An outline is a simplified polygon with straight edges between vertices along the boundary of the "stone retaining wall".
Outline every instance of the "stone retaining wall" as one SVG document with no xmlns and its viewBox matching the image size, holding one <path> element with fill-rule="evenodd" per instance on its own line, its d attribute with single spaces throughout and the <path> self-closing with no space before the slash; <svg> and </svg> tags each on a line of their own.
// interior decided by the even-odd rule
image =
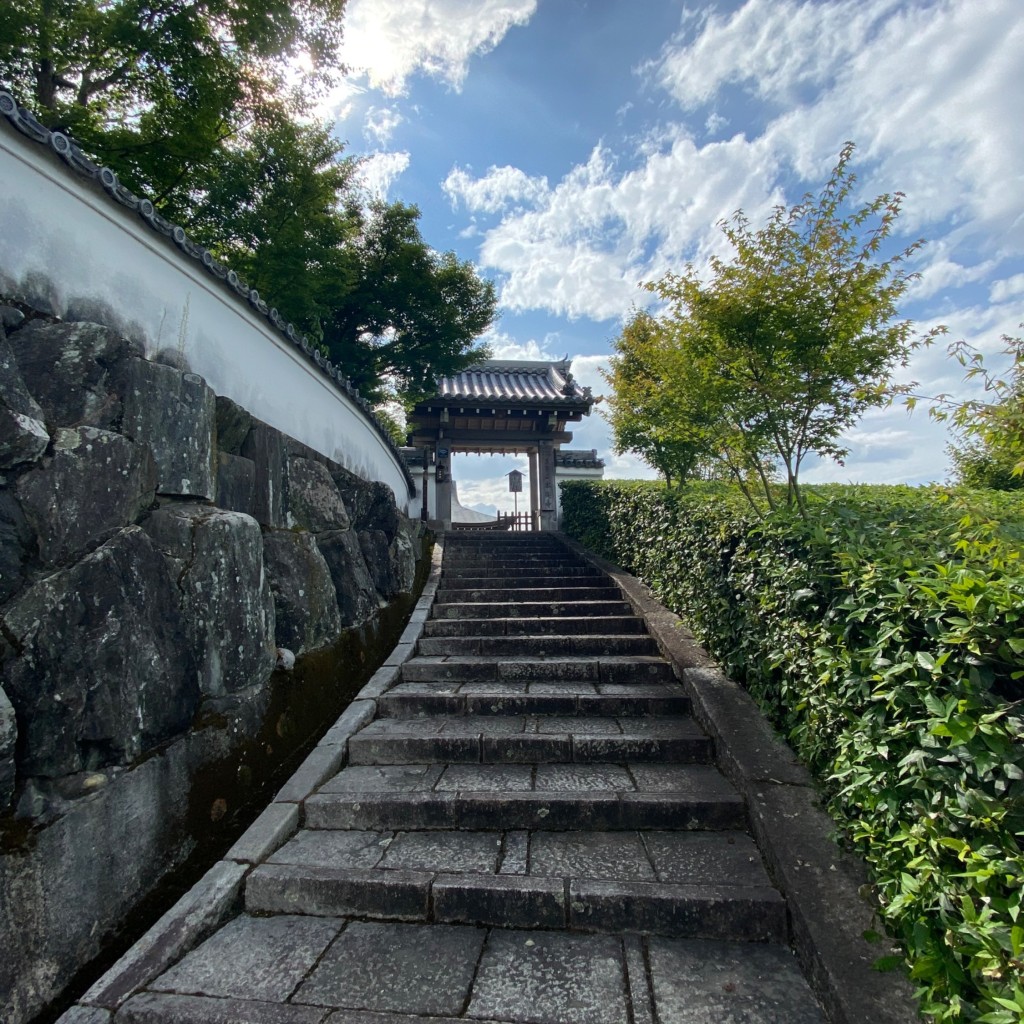
<svg viewBox="0 0 1024 1024">
<path fill-rule="evenodd" d="M 37 1014 L 105 944 L 144 895 L 196 847 L 195 816 L 210 823 L 234 810 L 229 799 L 196 790 L 205 772 L 244 767 L 238 751 L 256 744 L 265 763 L 284 742 L 289 677 L 274 666 L 336 643 L 345 631 L 362 631 L 338 650 L 353 663 L 338 665 L 336 675 L 365 679 L 365 647 L 389 609 L 410 602 L 422 539 L 385 483 L 368 483 L 220 396 L 186 365 L 147 361 L 140 344 L 96 323 L 63 323 L 0 305 L 0 880 L 0 991 L 12 994 L 3 1019 L 17 1023 Z"/>
</svg>

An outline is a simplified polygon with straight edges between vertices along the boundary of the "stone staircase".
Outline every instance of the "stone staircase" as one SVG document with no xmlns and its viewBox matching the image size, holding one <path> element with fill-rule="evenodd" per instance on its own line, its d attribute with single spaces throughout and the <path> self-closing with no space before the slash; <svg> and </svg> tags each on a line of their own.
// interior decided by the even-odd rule
<svg viewBox="0 0 1024 1024">
<path fill-rule="evenodd" d="M 262 963 L 279 1009 L 344 1008 L 330 1024 L 376 1024 L 459 1019 L 569 1024 L 670 1024 L 718 1020 L 820 1022 L 825 1020 L 788 950 L 787 910 L 747 832 L 744 802 L 715 766 L 713 745 L 691 718 L 689 701 L 643 624 L 608 580 L 548 535 L 448 535 L 433 615 L 397 684 L 377 700 L 377 717 L 348 740 L 348 764 L 304 803 L 304 828 L 247 876 L 244 913 L 149 987 L 176 996 L 139 995 L 120 1011 L 130 1021 L 170 1021 L 188 997 L 250 999 Z M 232 968 L 250 977 L 250 986 L 223 981 Z M 289 950 L 311 942 L 302 970 Z"/>
</svg>

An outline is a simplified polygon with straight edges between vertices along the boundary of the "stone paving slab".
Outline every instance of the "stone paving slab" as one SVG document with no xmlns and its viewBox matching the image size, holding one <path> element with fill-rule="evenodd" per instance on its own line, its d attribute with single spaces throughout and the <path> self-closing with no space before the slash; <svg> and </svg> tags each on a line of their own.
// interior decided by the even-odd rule
<svg viewBox="0 0 1024 1024">
<path fill-rule="evenodd" d="M 284 1003 L 313 967 L 344 926 L 344 921 L 317 917 L 284 915 L 268 918 L 254 918 L 243 915 L 233 920 L 150 985 L 151 990 L 183 994 L 200 993 L 205 995 Z"/>
<path fill-rule="evenodd" d="M 135 996 L 124 1005 L 115 1017 L 115 1024 L 323 1024 L 331 1014 L 328 1008 L 304 1007 L 281 1003 L 270 1003 L 247 999 L 237 999 L 147 992 Z"/>
<path fill-rule="evenodd" d="M 665 941 L 653 937 L 648 944 L 651 979 L 659 1024 L 825 1024 L 825 1018 L 802 976 L 795 958 L 788 950 L 778 947 L 753 945 L 741 948 L 725 943 L 708 944 L 681 940 Z"/>
<path fill-rule="evenodd" d="M 460 1015 L 467 1001 L 486 933 L 483 929 L 465 926 L 431 926 L 428 936 L 423 927 L 409 925 L 355 921 L 349 925 L 320 961 L 307 981 L 299 987 L 292 1000 L 296 1003 L 415 1014 Z"/>
<path fill-rule="evenodd" d="M 432 790 L 447 766 L 440 764 L 409 764 L 411 765 L 348 766 L 320 787 L 319 794 L 357 792 L 369 795 L 374 792 L 408 792 Z"/>
<path fill-rule="evenodd" d="M 446 767 L 436 786 L 437 791 L 468 792 L 528 792 L 534 789 L 534 767 L 529 765 L 488 764 L 490 765 L 450 765 Z"/>
<path fill-rule="evenodd" d="M 378 865 L 394 838 L 395 832 L 388 831 L 350 830 L 306 830 L 301 832 L 270 858 L 266 863 L 287 865 L 292 864 L 343 869 L 369 869 Z"/>
<path fill-rule="evenodd" d="M 534 787 L 539 792 L 635 791 L 637 787 L 626 765 L 607 764 L 583 765 L 560 763 L 538 764 L 534 770 Z"/>
<path fill-rule="evenodd" d="M 493 931 L 489 936 L 468 1010 L 471 1016 L 491 1016 L 504 1020 L 534 1024 L 619 1024 L 627 1020 L 625 973 L 620 940 L 610 937 L 578 936 L 552 932 Z"/>
<path fill-rule="evenodd" d="M 240 918 L 237 931 L 245 951 L 231 951 L 232 962 L 221 961 L 222 949 L 211 941 L 195 950 L 188 967 L 194 994 L 167 991 L 170 973 L 157 981 L 164 989 L 134 995 L 119 1011 L 114 1024 L 453 1024 L 654 1024 L 825 1024 L 825 1019 L 789 951 L 782 946 L 637 936 L 591 935 L 532 929 L 487 929 L 463 925 L 419 925 L 388 922 L 319 921 L 338 935 L 288 996 L 272 1000 L 214 994 L 238 984 L 229 977 L 231 970 L 255 961 L 261 972 L 276 955 L 290 968 L 308 957 L 308 949 L 283 950 L 279 933 L 266 931 L 269 919 Z"/>
</svg>

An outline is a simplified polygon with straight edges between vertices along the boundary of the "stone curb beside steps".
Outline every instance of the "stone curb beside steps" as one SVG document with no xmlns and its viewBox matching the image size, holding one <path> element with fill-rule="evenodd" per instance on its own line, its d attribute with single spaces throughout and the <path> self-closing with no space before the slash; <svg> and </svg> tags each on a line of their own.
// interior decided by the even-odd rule
<svg viewBox="0 0 1024 1024">
<path fill-rule="evenodd" d="M 429 576 L 406 628 L 393 651 L 265 809 L 223 857 L 62 1016 L 56 1024 L 107 1024 L 121 1005 L 204 940 L 241 905 L 241 895 L 247 874 L 289 840 L 299 830 L 301 802 L 346 764 L 348 739 L 376 715 L 376 700 L 395 684 L 402 664 L 411 657 L 426 622 L 439 584 L 444 546 L 442 534 L 434 545 Z"/>
<path fill-rule="evenodd" d="M 835 825 L 821 807 L 813 780 L 789 746 L 776 734 L 748 693 L 720 670 L 678 616 L 664 608 L 645 584 L 615 565 L 593 554 L 563 533 L 558 537 L 577 555 L 610 575 L 636 613 L 643 617 L 663 656 L 670 662 L 692 701 L 694 717 L 714 741 L 719 768 L 746 800 L 752 832 L 775 884 L 785 896 L 790 914 L 793 945 L 807 977 L 833 1024 L 906 1024 L 920 1020 L 911 982 L 901 973 L 874 971 L 872 963 L 890 950 L 884 945 L 870 943 L 862 937 L 867 930 L 881 931 L 871 906 L 859 893 L 869 880 L 862 859 L 842 850 L 834 840 Z"/>
</svg>

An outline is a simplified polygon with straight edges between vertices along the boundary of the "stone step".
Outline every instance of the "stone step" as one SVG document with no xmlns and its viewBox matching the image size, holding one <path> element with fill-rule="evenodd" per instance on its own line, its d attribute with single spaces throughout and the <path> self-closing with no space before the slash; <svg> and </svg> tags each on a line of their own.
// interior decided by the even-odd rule
<svg viewBox="0 0 1024 1024">
<path fill-rule="evenodd" d="M 457 657 L 470 655 L 497 658 L 521 656 L 546 657 L 615 655 L 620 656 L 657 655 L 658 649 L 653 638 L 648 635 L 625 635 L 591 634 L 582 636 L 564 635 L 488 637 L 423 637 L 418 641 L 416 651 L 421 656 Z"/>
<path fill-rule="evenodd" d="M 668 832 L 623 830 L 609 833 L 541 831 L 374 831 L 304 830 L 248 877 L 245 900 L 248 913 L 344 916 L 394 920 L 620 932 L 741 941 L 785 941 L 787 933 L 784 903 L 768 879 L 753 841 L 744 832 Z"/>
<path fill-rule="evenodd" d="M 479 541 L 472 544 L 467 544 L 460 542 L 453 543 L 451 538 L 444 541 L 444 554 L 448 557 L 467 554 L 486 555 L 502 552 L 513 554 L 524 552 L 565 556 L 570 553 L 566 547 L 556 541 L 549 543 L 542 541 L 522 542 L 524 541 L 502 543 L 496 540 Z"/>
<path fill-rule="evenodd" d="M 449 619 L 445 618 L 429 620 L 425 623 L 424 637 L 544 636 L 557 635 L 579 636 L 589 634 L 616 635 L 646 635 L 646 628 L 642 619 L 633 615 L 617 616 L 542 616 L 469 619 L 465 618 Z"/>
<path fill-rule="evenodd" d="M 526 684 L 491 685 L 486 689 L 470 689 L 464 692 L 443 692 L 424 690 L 419 683 L 400 683 L 377 700 L 377 716 L 389 718 L 409 718 L 430 715 L 515 715 L 610 716 L 685 716 L 691 713 L 691 702 L 678 686 L 658 685 L 654 694 L 627 695 L 551 692 L 551 687 L 538 692 L 527 692 Z M 471 688 L 477 684 L 464 684 Z"/>
<path fill-rule="evenodd" d="M 824 1024 L 826 1019 L 791 952 L 782 944 L 636 935 L 582 934 L 562 929 L 521 929 L 284 915 L 256 916 L 241 914 L 126 1002 L 115 1016 L 118 1024 L 440 1024 L 532 1021 L 541 1024 L 621 1024 L 776 1021 L 788 1024 Z M 85 1008 L 73 1018 L 80 1022 L 109 1021 L 109 1011 Z"/>
<path fill-rule="evenodd" d="M 480 619 L 497 618 L 527 618 L 563 615 L 570 617 L 590 617 L 625 616 L 633 614 L 630 605 L 623 601 L 568 601 L 559 603 L 507 601 L 501 602 L 468 602 L 435 600 L 432 611 L 434 620 Z"/>
<path fill-rule="evenodd" d="M 431 762 L 499 764 L 549 762 L 599 763 L 653 762 L 706 763 L 712 759 L 713 744 L 689 716 L 667 716 L 656 718 L 557 716 L 484 716 L 440 715 L 415 718 L 378 718 L 353 735 L 347 744 L 350 765 L 410 764 Z"/>
<path fill-rule="evenodd" d="M 542 581 L 552 578 L 603 580 L 607 579 L 606 575 L 591 567 L 578 565 L 532 566 L 527 570 L 490 569 L 476 564 L 475 566 L 454 569 L 446 568 L 441 574 L 441 586 L 448 588 L 456 588 L 463 587 L 472 581 L 491 580 L 515 582 L 524 578 L 536 578 Z"/>
<path fill-rule="evenodd" d="M 543 586 L 526 585 L 518 586 L 494 586 L 473 587 L 457 590 L 438 590 L 435 605 L 456 602 L 471 602 L 498 603 L 505 601 L 520 603 L 583 601 L 622 601 L 622 596 L 618 588 L 611 586 L 592 586 L 589 580 L 578 586 L 568 580 L 567 585 Z"/>
<path fill-rule="evenodd" d="M 675 831 L 743 830 L 746 826 L 744 801 L 712 765 L 622 764 L 557 764 L 535 765 L 475 765 L 471 764 L 351 765 L 304 802 L 305 829 L 387 830 L 562 831 L 670 830 Z"/>
<path fill-rule="evenodd" d="M 485 569 L 490 570 L 503 569 L 511 572 L 520 569 L 528 570 L 533 567 L 542 569 L 561 566 L 574 567 L 583 565 L 578 558 L 568 555 L 558 555 L 519 553 L 484 555 L 450 555 L 446 552 L 444 558 L 444 570 L 448 572 L 459 569 Z"/>
<path fill-rule="evenodd" d="M 668 663 L 659 656 L 636 656 L 562 657 L 554 658 L 526 657 L 504 658 L 447 655 L 438 657 L 416 656 L 402 666 L 401 677 L 404 682 L 460 681 L 467 682 L 516 682 L 549 684 L 554 686 L 562 684 L 619 685 L 623 693 L 634 692 L 629 687 L 636 685 L 671 681 L 675 678 Z M 594 692 L 586 687 L 582 692 Z"/>
</svg>

